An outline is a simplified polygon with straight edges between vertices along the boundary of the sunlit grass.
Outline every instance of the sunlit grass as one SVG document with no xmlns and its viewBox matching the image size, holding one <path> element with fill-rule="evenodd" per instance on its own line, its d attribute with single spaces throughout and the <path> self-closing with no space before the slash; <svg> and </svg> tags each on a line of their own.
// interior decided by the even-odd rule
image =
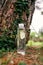
<svg viewBox="0 0 43 65">
<path fill-rule="evenodd" d="M 29 47 L 39 48 L 43 47 L 43 42 L 38 42 L 40 41 L 36 42 L 32 41 L 34 40 L 29 40 L 27 44 L 25 45 Z"/>
</svg>

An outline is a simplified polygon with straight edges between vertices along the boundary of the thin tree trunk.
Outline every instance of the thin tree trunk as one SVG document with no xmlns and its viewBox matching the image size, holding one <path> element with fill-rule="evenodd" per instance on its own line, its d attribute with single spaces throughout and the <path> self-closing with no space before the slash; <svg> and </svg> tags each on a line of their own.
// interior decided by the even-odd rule
<svg viewBox="0 0 43 65">
<path fill-rule="evenodd" d="M 25 23 L 27 24 L 26 27 L 26 36 L 27 42 L 29 40 L 30 36 L 30 27 L 32 20 L 33 15 L 35 7 L 35 0 L 30 6 L 30 15 L 29 13 L 28 21 Z"/>
</svg>

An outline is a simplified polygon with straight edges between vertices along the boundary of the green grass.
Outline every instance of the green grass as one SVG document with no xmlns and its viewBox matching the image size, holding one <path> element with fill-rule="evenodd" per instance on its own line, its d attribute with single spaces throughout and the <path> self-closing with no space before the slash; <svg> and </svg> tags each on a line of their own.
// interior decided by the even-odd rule
<svg viewBox="0 0 43 65">
<path fill-rule="evenodd" d="M 36 42 L 32 41 L 34 40 L 29 40 L 27 44 L 26 45 L 26 46 L 31 47 L 38 48 L 42 48 L 43 46 L 43 42 L 38 42 L 40 41 Z"/>
</svg>

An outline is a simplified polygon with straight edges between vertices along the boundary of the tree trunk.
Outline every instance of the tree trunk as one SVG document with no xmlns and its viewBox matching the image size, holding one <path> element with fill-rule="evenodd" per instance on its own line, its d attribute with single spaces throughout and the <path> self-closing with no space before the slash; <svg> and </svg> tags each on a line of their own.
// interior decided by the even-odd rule
<svg viewBox="0 0 43 65">
<path fill-rule="evenodd" d="M 0 33 L 1 33 L 1 31 L 4 31 L 2 30 L 3 28 L 7 28 L 8 27 L 9 28 L 10 27 L 9 21 L 11 23 L 15 17 L 13 16 L 14 8 L 13 4 L 16 0 L 0 0 L 0 2 L 1 4 L 0 4 L 0 30 L 1 30 Z M 29 10 L 30 10 L 29 17 L 28 18 L 25 16 L 25 13 L 23 13 L 23 19 L 25 19 L 26 23 L 25 23 L 25 27 L 26 27 L 26 39 L 27 39 L 27 42 L 29 40 L 29 35 L 30 35 L 30 26 L 32 21 L 32 16 L 33 16 L 34 8 L 35 8 L 35 1 L 33 3 L 32 0 L 29 0 L 30 2 Z M 7 24 L 6 24 L 7 21 Z M 9 7 L 8 7 L 9 6 Z M 7 26 L 6 25 L 7 25 Z"/>
<path fill-rule="evenodd" d="M 32 20 L 33 15 L 35 7 L 35 0 L 33 3 L 32 0 L 31 0 L 30 11 L 28 19 L 26 23 L 26 36 L 27 42 L 29 40 L 30 36 L 30 27 Z"/>
</svg>

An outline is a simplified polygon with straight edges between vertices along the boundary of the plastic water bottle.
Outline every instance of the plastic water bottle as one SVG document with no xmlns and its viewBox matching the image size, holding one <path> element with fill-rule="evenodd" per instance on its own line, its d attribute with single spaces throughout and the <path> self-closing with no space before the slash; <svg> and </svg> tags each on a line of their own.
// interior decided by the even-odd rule
<svg viewBox="0 0 43 65">
<path fill-rule="evenodd" d="M 18 25 L 17 38 L 17 53 L 24 55 L 25 55 L 25 50 L 26 38 L 25 28 L 23 23 L 21 23 Z"/>
</svg>

